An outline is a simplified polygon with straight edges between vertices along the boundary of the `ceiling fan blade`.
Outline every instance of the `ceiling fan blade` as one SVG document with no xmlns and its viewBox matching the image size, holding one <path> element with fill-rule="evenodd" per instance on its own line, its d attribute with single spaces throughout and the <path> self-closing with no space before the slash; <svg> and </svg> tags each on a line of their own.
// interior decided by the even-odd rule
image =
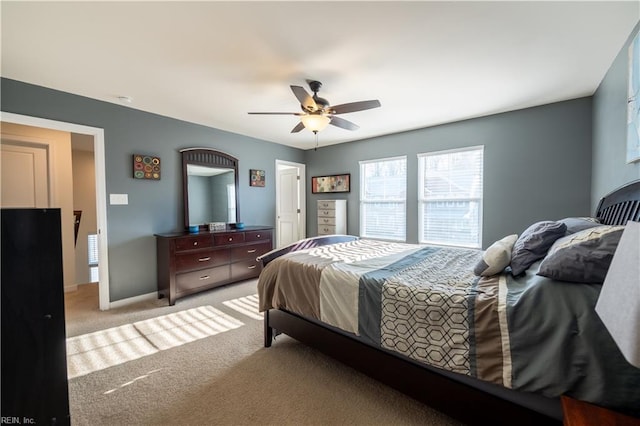
<svg viewBox="0 0 640 426">
<path fill-rule="evenodd" d="M 329 124 L 348 130 L 355 130 L 359 129 L 359 126 L 354 123 L 351 122 L 342 118 L 333 116 L 330 121 Z"/>
<path fill-rule="evenodd" d="M 316 103 L 313 99 L 303 87 L 291 85 L 291 89 L 303 108 L 304 109 L 311 112 L 314 112 L 318 110 L 318 107 Z"/>
<path fill-rule="evenodd" d="M 343 104 L 338 105 L 330 107 L 330 114 L 340 114 L 359 111 L 380 107 L 381 105 L 378 100 L 370 100 L 366 101 L 362 101 Z"/>
<path fill-rule="evenodd" d="M 287 112 L 248 112 L 248 114 L 255 115 L 294 115 L 299 116 L 304 115 L 303 113 Z"/>
<path fill-rule="evenodd" d="M 301 122 L 299 122 L 291 131 L 291 133 L 295 133 L 299 132 L 305 128 L 304 124 Z"/>
</svg>

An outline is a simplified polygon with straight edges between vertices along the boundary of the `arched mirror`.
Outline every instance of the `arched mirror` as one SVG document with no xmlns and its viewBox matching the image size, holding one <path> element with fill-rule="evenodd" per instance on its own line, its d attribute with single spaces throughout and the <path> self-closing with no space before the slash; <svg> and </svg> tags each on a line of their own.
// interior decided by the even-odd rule
<svg viewBox="0 0 640 426">
<path fill-rule="evenodd" d="M 214 150 L 203 148 L 191 148 L 181 150 L 183 170 L 184 218 L 185 228 L 194 225 L 204 226 L 211 222 L 237 223 L 239 217 L 238 200 L 238 160 L 230 155 Z"/>
</svg>

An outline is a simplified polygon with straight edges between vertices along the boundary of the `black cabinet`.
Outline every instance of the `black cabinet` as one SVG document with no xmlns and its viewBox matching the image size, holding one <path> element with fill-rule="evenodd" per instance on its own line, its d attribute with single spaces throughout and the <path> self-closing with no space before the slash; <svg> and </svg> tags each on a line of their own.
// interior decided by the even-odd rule
<svg viewBox="0 0 640 426">
<path fill-rule="evenodd" d="M 3 422 L 45 425 L 70 425 L 66 355 L 61 228 L 61 209 L 14 209 L 2 208 L 1 213 L 1 366 L 1 414 Z"/>
</svg>

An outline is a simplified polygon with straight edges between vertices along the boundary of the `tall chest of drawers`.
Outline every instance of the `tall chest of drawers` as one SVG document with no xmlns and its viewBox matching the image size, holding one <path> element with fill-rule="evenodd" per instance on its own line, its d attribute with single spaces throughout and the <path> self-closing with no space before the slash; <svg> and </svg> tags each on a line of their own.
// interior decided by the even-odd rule
<svg viewBox="0 0 640 426">
<path fill-rule="evenodd" d="M 242 280 L 257 277 L 261 270 L 261 265 L 256 258 L 272 249 L 272 227 L 247 227 L 241 230 L 209 231 L 192 234 L 186 233 L 156 234 L 157 256 L 158 294 L 160 298 L 167 297 L 170 305 L 174 305 L 177 299 L 195 293 Z"/>
<path fill-rule="evenodd" d="M 346 200 L 318 200 L 317 205 L 318 235 L 345 234 L 347 233 Z"/>
</svg>

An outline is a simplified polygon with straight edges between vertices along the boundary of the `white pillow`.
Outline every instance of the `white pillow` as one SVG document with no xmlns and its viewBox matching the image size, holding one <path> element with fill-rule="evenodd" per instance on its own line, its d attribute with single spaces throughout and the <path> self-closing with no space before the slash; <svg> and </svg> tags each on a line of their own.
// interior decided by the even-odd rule
<svg viewBox="0 0 640 426">
<path fill-rule="evenodd" d="M 479 276 L 491 276 L 501 272 L 511 263 L 511 255 L 513 247 L 518 237 L 517 233 L 505 237 L 495 242 L 485 250 L 481 259 L 474 269 L 474 273 Z"/>
</svg>

